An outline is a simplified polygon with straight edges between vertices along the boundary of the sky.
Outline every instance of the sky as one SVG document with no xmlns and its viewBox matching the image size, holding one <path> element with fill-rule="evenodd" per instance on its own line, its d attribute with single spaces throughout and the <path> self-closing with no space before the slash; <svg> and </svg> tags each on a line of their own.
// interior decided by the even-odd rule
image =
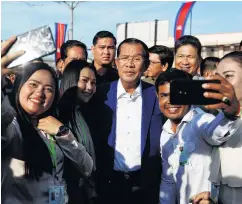
<svg viewBox="0 0 242 204">
<path fill-rule="evenodd" d="M 154 21 L 155 19 L 162 20 L 169 20 L 169 36 L 174 36 L 174 22 L 178 11 L 183 2 L 181 1 L 174 1 L 170 2 L 166 1 L 83 1 L 85 2 L 80 2 L 74 11 L 74 39 L 82 41 L 90 48 L 92 44 L 92 40 L 95 34 L 101 30 L 108 30 L 116 35 L 116 28 L 118 23 L 133 22 Z M 13 35 L 21 34 L 29 30 L 37 28 L 46 25 L 50 26 L 54 35 L 55 31 L 53 26 L 56 22 L 69 24 L 71 20 L 71 13 L 67 6 L 53 1 L 46 2 L 36 1 L 13 1 L 2 1 L 1 6 L 1 39 L 4 40 Z M 227 2 L 225 1 L 221 2 L 217 1 L 213 2 L 203 1 L 198 1 L 194 6 L 192 12 L 192 35 L 222 33 L 231 32 L 242 32 L 242 2 Z M 188 19 L 185 34 L 190 34 L 190 23 Z"/>
</svg>

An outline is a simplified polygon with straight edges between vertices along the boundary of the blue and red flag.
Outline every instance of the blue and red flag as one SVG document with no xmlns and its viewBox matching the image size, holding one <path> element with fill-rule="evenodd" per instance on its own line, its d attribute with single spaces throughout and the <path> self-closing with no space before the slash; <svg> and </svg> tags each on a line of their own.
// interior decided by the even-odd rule
<svg viewBox="0 0 242 204">
<path fill-rule="evenodd" d="M 191 1 L 193 2 L 187 2 L 182 4 L 181 8 L 180 8 L 176 17 L 174 31 L 174 40 L 176 40 L 184 35 L 184 32 L 186 23 L 188 16 L 191 11 L 193 6 L 194 6 L 195 2 L 196 1 Z"/>
<path fill-rule="evenodd" d="M 67 24 L 57 23 L 55 23 L 55 29 L 56 33 L 55 31 L 56 51 L 55 60 L 59 59 L 61 57 L 60 52 L 60 48 L 63 43 L 64 43 L 66 34 Z"/>
</svg>

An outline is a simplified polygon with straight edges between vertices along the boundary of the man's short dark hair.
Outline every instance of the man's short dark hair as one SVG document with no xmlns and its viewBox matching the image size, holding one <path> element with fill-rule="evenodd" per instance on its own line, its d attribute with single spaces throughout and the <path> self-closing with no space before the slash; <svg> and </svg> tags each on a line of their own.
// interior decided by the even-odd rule
<svg viewBox="0 0 242 204">
<path fill-rule="evenodd" d="M 149 48 L 149 53 L 153 53 L 158 54 L 162 65 L 166 65 L 166 63 L 168 64 L 168 68 L 166 69 L 170 69 L 172 66 L 174 60 L 174 56 L 173 51 L 169 48 L 165 46 L 161 45 L 156 45 Z"/>
<path fill-rule="evenodd" d="M 175 68 L 170 68 L 172 69 L 167 70 L 164 72 L 160 73 L 160 74 L 156 80 L 155 83 L 156 92 L 158 93 L 159 89 L 160 84 L 161 85 L 165 85 L 163 84 L 169 83 L 173 80 L 178 79 L 185 79 L 192 80 L 192 75 L 190 75 L 190 74 L 186 72 Z"/>
<path fill-rule="evenodd" d="M 87 48 L 85 44 L 77 40 L 69 40 L 67 41 L 61 45 L 60 53 L 61 55 L 61 59 L 64 60 L 67 58 L 67 53 L 70 48 L 75 47 L 79 47 L 83 49 L 84 49 L 86 57 L 86 61 L 88 57 Z"/>
<path fill-rule="evenodd" d="M 93 45 L 94 47 L 97 43 L 98 39 L 103 38 L 112 38 L 114 42 L 115 46 L 117 42 L 117 41 L 115 37 L 111 32 L 107 31 L 100 31 L 97 33 L 96 34 L 93 39 Z"/>
<path fill-rule="evenodd" d="M 143 48 L 143 57 L 145 60 L 145 69 L 147 69 L 149 65 L 149 53 L 147 45 L 142 41 L 138 39 L 134 38 L 128 38 L 124 40 L 119 44 L 119 45 L 117 49 L 117 56 L 118 58 L 120 54 L 121 46 L 124 44 L 141 44 Z"/>
<path fill-rule="evenodd" d="M 219 64 L 220 59 L 216 57 L 208 57 L 204 59 L 203 59 L 200 66 L 200 72 L 201 76 L 203 76 L 205 71 L 210 70 L 212 71 L 216 69 L 218 62 Z"/>
<path fill-rule="evenodd" d="M 197 49 L 197 53 L 200 59 L 201 57 L 201 52 L 202 46 L 199 40 L 199 39 L 194 36 L 189 35 L 185 35 L 181 37 L 177 40 L 176 39 L 175 46 L 175 54 L 176 54 L 178 49 L 182 46 L 186 45 L 190 45 Z"/>
</svg>

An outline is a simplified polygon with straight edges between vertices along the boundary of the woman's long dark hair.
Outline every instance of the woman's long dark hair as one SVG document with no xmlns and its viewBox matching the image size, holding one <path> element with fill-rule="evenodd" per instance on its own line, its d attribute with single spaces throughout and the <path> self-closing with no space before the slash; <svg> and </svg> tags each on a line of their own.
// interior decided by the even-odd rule
<svg viewBox="0 0 242 204">
<path fill-rule="evenodd" d="M 61 94 L 64 94 L 65 91 L 72 87 L 77 86 L 79 79 L 81 70 L 86 67 L 87 67 L 94 71 L 94 72 L 96 76 L 96 70 L 87 62 L 83 60 L 74 60 L 67 64 L 67 65 L 65 68 L 61 81 L 60 90 Z"/>
<path fill-rule="evenodd" d="M 242 68 L 242 51 L 234 51 L 232 52 L 231 52 L 227 54 L 220 59 L 220 62 L 225 59 L 232 59 L 230 60 L 237 62 Z"/>
<path fill-rule="evenodd" d="M 77 87 L 80 75 L 81 70 L 86 67 L 90 68 L 94 73 L 96 76 L 96 70 L 87 62 L 83 60 L 72 60 L 66 67 L 62 77 L 60 88 L 61 95 L 61 99 L 59 102 L 58 106 L 58 110 L 59 116 L 63 123 L 67 124 L 70 120 L 71 121 L 75 120 L 75 116 L 70 114 L 75 111 L 75 109 L 80 101 L 78 101 L 77 94 L 78 87 Z M 86 104 L 81 104 L 83 105 L 79 108 L 85 109 Z"/>
<path fill-rule="evenodd" d="M 95 67 L 94 69 L 90 64 L 85 61 L 81 60 L 75 60 L 71 62 L 70 62 L 65 69 L 62 80 L 61 85 L 61 90 L 63 94 L 59 102 L 58 107 L 58 111 L 60 120 L 65 124 L 68 124 L 72 130 L 73 133 L 77 140 L 81 143 L 82 143 L 81 138 L 77 136 L 79 136 L 83 134 L 83 133 L 79 126 L 80 126 L 80 121 L 82 117 L 84 117 L 86 122 L 85 114 L 85 110 L 87 110 L 87 104 L 83 103 L 78 99 L 77 94 L 78 87 L 77 87 L 80 75 L 81 70 L 86 67 L 90 68 L 94 73 L 96 75 Z M 86 147 L 87 149 L 88 151 L 88 147 Z"/>
<path fill-rule="evenodd" d="M 36 71 L 41 70 L 46 70 L 50 72 L 54 80 L 55 84 L 55 94 L 54 99 L 50 107 L 47 111 L 37 117 L 40 118 L 55 114 L 57 103 L 59 97 L 57 76 L 54 70 L 46 64 L 37 62 L 39 63 L 31 63 L 25 66 L 23 74 L 18 76 L 15 81 L 13 89 L 10 100 L 12 105 L 15 109 L 17 113 L 17 120 L 19 124 L 23 139 L 23 154 L 25 162 L 26 162 L 25 167 L 25 176 L 38 179 L 42 174 L 43 172 L 47 172 L 52 173 L 52 162 L 48 148 L 43 140 L 40 136 L 36 127 L 32 124 L 30 115 L 23 109 L 19 101 L 19 97 L 20 93 L 22 87 L 26 82 Z"/>
</svg>

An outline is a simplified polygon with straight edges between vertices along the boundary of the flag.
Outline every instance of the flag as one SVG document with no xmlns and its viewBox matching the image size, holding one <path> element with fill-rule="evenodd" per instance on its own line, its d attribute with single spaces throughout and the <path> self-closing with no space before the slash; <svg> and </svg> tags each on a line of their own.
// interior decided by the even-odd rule
<svg viewBox="0 0 242 204">
<path fill-rule="evenodd" d="M 192 9 L 192 8 L 195 3 L 195 1 L 191 1 L 193 2 L 189 2 L 183 3 L 177 14 L 175 22 L 174 31 L 174 40 L 176 40 L 184 35 L 185 26 L 186 24 L 187 18 Z"/>
<path fill-rule="evenodd" d="M 56 33 L 55 34 L 56 50 L 55 60 L 59 59 L 61 57 L 60 53 L 60 49 L 61 45 L 65 42 L 65 38 L 66 34 L 67 24 L 57 23 L 55 23 L 55 29 Z"/>
</svg>

